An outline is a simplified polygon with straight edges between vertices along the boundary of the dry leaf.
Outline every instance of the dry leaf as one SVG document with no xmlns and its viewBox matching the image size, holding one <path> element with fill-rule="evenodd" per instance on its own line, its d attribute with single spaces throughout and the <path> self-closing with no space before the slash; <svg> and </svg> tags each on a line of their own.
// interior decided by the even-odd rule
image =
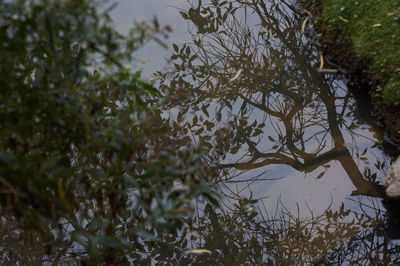
<svg viewBox="0 0 400 266">
<path fill-rule="evenodd" d="M 374 133 L 373 136 L 375 139 L 380 139 L 378 140 L 382 139 L 382 135 L 378 133 Z"/>
<path fill-rule="evenodd" d="M 307 21 L 308 23 L 309 18 L 307 18 L 303 21 L 302 25 L 301 32 L 304 33 L 305 28 Z"/>
<path fill-rule="evenodd" d="M 237 73 L 236 73 L 234 77 L 233 77 L 228 81 L 233 81 L 237 79 L 240 75 L 242 71 L 242 69 L 239 69 Z"/>
<path fill-rule="evenodd" d="M 379 23 L 375 24 L 374 23 L 373 27 L 380 27 L 382 25 Z"/>
<path fill-rule="evenodd" d="M 312 18 L 313 16 L 311 12 L 303 8 L 303 10 L 308 16 Z"/>
<path fill-rule="evenodd" d="M 324 59 L 322 53 L 320 56 L 320 67 L 318 68 L 322 69 L 324 65 Z"/>
<path fill-rule="evenodd" d="M 318 179 L 322 178 L 325 173 L 326 172 L 321 172 L 317 177 L 316 179 Z"/>
<path fill-rule="evenodd" d="M 150 78 L 147 82 L 150 82 L 158 79 L 161 77 L 154 77 Z"/>
<path fill-rule="evenodd" d="M 188 250 L 183 253 L 188 254 L 193 254 L 197 255 L 204 254 L 211 254 L 213 253 L 209 250 L 205 249 L 194 249 L 192 250 Z"/>
</svg>

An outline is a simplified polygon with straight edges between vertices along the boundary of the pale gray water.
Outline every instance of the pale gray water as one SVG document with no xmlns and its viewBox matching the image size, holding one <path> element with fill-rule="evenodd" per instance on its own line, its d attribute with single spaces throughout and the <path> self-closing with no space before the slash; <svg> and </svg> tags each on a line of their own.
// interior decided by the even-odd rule
<svg viewBox="0 0 400 266">
<path fill-rule="evenodd" d="M 136 55 L 137 61 L 133 62 L 133 66 L 140 69 L 143 69 L 143 77 L 150 78 L 153 72 L 161 70 L 169 66 L 164 58 L 169 57 L 173 42 L 174 43 L 182 43 L 190 40 L 190 36 L 188 36 L 188 25 L 182 22 L 179 18 L 178 8 L 184 8 L 189 6 L 186 0 L 117 0 L 118 4 L 111 14 L 116 26 L 121 32 L 126 33 L 133 24 L 133 22 L 149 21 L 156 17 L 162 27 L 168 25 L 173 29 L 173 32 L 169 34 L 169 38 L 161 40 L 168 46 L 170 50 L 162 48 L 159 44 L 153 41 L 140 49 Z"/>
<path fill-rule="evenodd" d="M 306 173 L 295 169 L 286 163 L 275 163 L 260 167 L 250 167 L 241 177 L 250 178 L 261 174 L 260 179 L 281 179 L 269 181 L 258 181 L 247 189 L 248 183 L 235 183 L 234 188 L 241 192 L 241 196 L 248 196 L 251 190 L 254 198 L 267 198 L 268 206 L 276 206 L 272 202 L 279 198 L 289 210 L 295 210 L 300 203 L 301 209 L 306 210 L 305 203 L 313 212 L 320 213 L 329 207 L 336 209 L 343 203 L 351 205 L 346 199 L 357 189 L 348 174 L 352 169 L 345 170 L 341 164 L 334 157 L 324 163 L 330 168 L 318 167 Z M 173 32 L 169 38 L 164 41 L 171 49 L 165 50 L 155 43 L 151 43 L 136 53 L 137 60 L 149 60 L 149 64 L 135 62 L 135 66 L 143 69 L 144 77 L 151 77 L 153 72 L 170 67 L 165 59 L 172 53 L 172 44 L 192 43 L 190 34 L 196 33 L 195 26 L 182 18 L 177 11 L 187 9 L 191 6 L 185 0 L 163 1 L 149 0 L 151 1 L 125 0 L 120 2 L 112 14 L 118 29 L 125 32 L 134 18 L 139 21 L 157 17 L 161 25 L 168 24 L 173 28 Z M 379 139 L 375 138 L 376 134 L 369 124 L 358 124 L 354 130 L 343 130 L 341 134 L 348 152 L 352 154 L 361 153 L 366 149 L 368 150 L 361 160 L 353 157 L 355 163 L 358 167 L 360 174 L 366 169 L 377 171 L 374 167 L 376 160 L 386 161 L 390 159 L 378 148 L 371 148 Z M 263 129 L 263 133 L 259 136 L 257 148 L 261 150 L 271 150 L 274 145 L 268 138 L 277 139 L 277 131 L 273 129 L 286 130 L 279 118 L 272 116 L 267 117 L 264 111 L 256 108 L 247 114 L 249 125 L 255 121 L 266 123 Z M 331 137 L 317 138 L 323 134 L 317 133 L 327 125 L 316 126 L 317 121 L 312 126 L 309 122 L 303 136 L 307 141 L 305 150 L 312 154 L 320 146 L 322 141 L 326 141 L 326 147 L 318 152 L 318 155 L 335 148 Z M 292 26 L 284 22 L 279 31 L 271 27 L 271 48 L 275 49 L 283 43 L 288 42 L 285 53 L 291 53 L 290 49 L 299 49 L 295 46 L 298 42 L 291 39 L 283 40 L 279 32 L 292 31 L 292 35 L 306 43 L 305 39 L 299 32 L 299 22 L 294 20 Z M 255 33 L 261 30 L 257 16 L 252 10 L 250 6 L 245 6 L 237 12 L 236 19 Z M 221 109 L 222 121 L 218 122 L 219 127 L 236 118 L 244 118 L 239 112 L 243 102 L 240 97 L 232 101 L 233 109 Z M 236 154 L 227 154 L 226 158 L 219 163 L 242 163 L 251 160 L 247 145 L 242 145 Z M 346 97 L 350 107 L 354 104 L 354 100 L 348 95 L 345 84 L 339 80 L 333 80 L 329 82 L 337 94 L 337 98 Z M 215 111 L 224 101 L 224 91 L 219 95 L 218 91 L 206 95 L 205 101 L 213 100 L 213 104 L 209 108 L 209 113 L 216 115 Z M 303 58 L 299 55 L 293 60 L 302 60 L 306 59 L 314 63 L 304 62 L 305 66 L 316 72 L 318 64 L 318 55 L 315 51 L 310 54 L 311 58 Z M 269 71 L 281 71 L 287 63 L 291 64 L 292 59 L 281 58 L 279 62 L 270 62 L 271 66 Z M 301 86 L 302 74 L 291 77 L 289 72 L 284 82 L 289 83 L 295 83 Z M 222 65 L 215 70 L 224 71 L 222 75 L 234 76 L 236 72 L 234 66 L 227 74 Z M 324 75 L 320 73 L 318 78 L 311 81 L 312 86 L 319 87 Z M 308 113 L 309 119 L 314 110 L 306 105 L 302 115 Z M 253 87 L 262 87 L 266 85 L 258 83 L 245 87 L 254 93 Z M 292 17 L 290 9 L 283 5 L 279 5 L 287 14 L 288 18 Z M 229 50 L 218 48 L 221 60 Z M 354 118 L 342 117 L 347 120 L 346 126 L 350 126 Z M 268 53 L 268 47 L 257 44 L 258 49 L 267 49 L 263 52 Z M 212 49 L 205 48 L 203 53 L 213 53 Z M 209 33 L 212 46 L 219 47 L 211 37 Z M 350 108 L 339 110 L 341 112 L 352 112 Z M 378 170 L 378 178 L 382 177 L 384 173 Z M 231 50 L 238 49 L 237 44 L 233 44 Z M 214 129 L 207 133 L 212 134 L 218 124 L 214 124 Z M 208 35 L 203 34 L 202 38 L 207 41 Z M 278 101 L 286 101 L 283 95 Z M 186 115 L 187 120 L 194 117 L 191 115 Z M 301 73 L 309 70 L 299 69 Z M 261 96 L 256 92 L 253 97 Z M 341 100 L 336 100 L 337 104 L 341 104 Z M 236 167 L 230 170 L 238 172 Z M 323 171 L 323 178 L 318 178 Z M 292 121 L 294 126 L 299 122 Z M 325 112 L 323 108 L 315 111 L 321 111 Z M 307 79 L 305 86 L 310 83 Z M 229 90 L 228 82 L 225 87 Z M 212 117 L 206 121 L 213 121 Z M 317 120 L 323 118 L 323 114 Z M 268 83 L 273 81 L 264 80 Z"/>
<path fill-rule="evenodd" d="M 319 72 L 320 54 L 305 35 L 310 29 L 306 26 L 306 33 L 301 33 L 301 26 L 305 18 L 293 13 L 292 6 L 281 1 L 230 1 L 237 9 L 235 14 L 229 14 L 225 22 L 214 21 L 229 8 L 228 4 L 219 7 L 208 6 L 209 1 L 203 1 L 200 8 L 195 0 L 192 7 L 185 1 L 121 1 L 121 5 L 114 11 L 117 27 L 124 31 L 130 17 L 149 19 L 157 15 L 160 23 L 170 24 L 174 32 L 166 42 L 170 48 L 174 42 L 181 48 L 185 47 L 183 53 L 176 53 L 172 49 L 165 51 L 153 44 L 137 52 L 138 58 L 151 60 L 151 64 L 142 67 L 146 77 L 159 70 L 171 73 L 153 84 L 169 89 L 176 98 L 165 112 L 184 128 L 195 142 L 205 144 L 209 152 L 207 159 L 210 166 L 219 165 L 224 169 L 216 179 L 224 198 L 224 211 L 215 213 L 206 208 L 197 218 L 199 228 L 191 228 L 188 247 L 206 248 L 214 252 L 210 258 L 176 259 L 166 256 L 174 263 L 208 263 L 217 261 L 222 264 L 263 263 L 269 258 L 283 264 L 354 263 L 375 263 L 386 257 L 386 262 L 397 261 L 398 242 L 390 242 L 387 237 L 396 238 L 390 228 L 394 221 L 382 205 L 383 189 L 379 184 L 392 158 L 383 152 L 382 132 L 373 120 L 368 106 L 356 101 L 340 77 Z M 169 58 L 172 53 L 179 68 L 166 64 L 162 57 Z M 256 235 L 262 247 L 257 247 L 248 240 Z M 275 248 L 269 251 L 265 242 L 272 239 Z M 179 9 L 187 12 L 188 20 L 183 19 L 179 14 Z M 252 252 L 261 248 L 265 253 L 255 256 Z M 377 236 L 372 241 L 365 239 L 372 234 Z M 235 252 L 236 261 L 231 261 L 231 252 Z M 192 61 L 187 61 L 194 53 L 198 57 Z"/>
</svg>

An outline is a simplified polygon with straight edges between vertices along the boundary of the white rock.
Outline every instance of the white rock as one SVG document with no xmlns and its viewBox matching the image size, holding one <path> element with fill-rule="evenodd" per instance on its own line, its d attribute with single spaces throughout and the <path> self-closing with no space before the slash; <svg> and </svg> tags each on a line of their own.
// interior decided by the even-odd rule
<svg viewBox="0 0 400 266">
<path fill-rule="evenodd" d="M 389 168 L 387 172 L 386 176 L 383 180 L 383 185 L 387 186 L 386 191 L 387 196 L 390 197 L 400 197 L 400 155 L 396 160 Z"/>
</svg>

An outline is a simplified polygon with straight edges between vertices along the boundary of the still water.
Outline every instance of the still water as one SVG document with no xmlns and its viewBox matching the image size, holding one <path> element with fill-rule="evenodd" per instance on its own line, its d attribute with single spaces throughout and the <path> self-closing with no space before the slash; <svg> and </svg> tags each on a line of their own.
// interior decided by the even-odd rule
<svg viewBox="0 0 400 266">
<path fill-rule="evenodd" d="M 368 104 L 354 98 L 339 71 L 336 75 L 323 70 L 333 66 L 321 66 L 322 55 L 314 45 L 315 41 L 309 23 L 301 30 L 305 17 L 300 15 L 299 8 L 284 1 L 218 1 L 188 2 L 176 0 L 172 1 L 146 1 L 141 11 L 141 1 L 135 1 L 136 11 L 132 10 L 136 17 L 157 15 L 162 23 L 170 24 L 174 30 L 167 42 L 170 48 L 166 53 L 168 61 L 160 61 L 161 55 L 143 49 L 143 56 L 155 55 L 149 61 L 154 63 L 142 67 L 145 75 L 157 78 L 153 84 L 169 91 L 171 99 L 169 107 L 165 112 L 192 139 L 207 150 L 207 164 L 218 169 L 218 174 L 213 181 L 224 196 L 222 210 L 216 210 L 209 206 L 201 206 L 191 228 L 184 229 L 181 238 L 166 242 L 152 262 L 157 263 L 238 265 L 243 264 L 385 264 L 399 262 L 396 225 L 391 213 L 382 205 L 384 191 L 380 184 L 391 159 L 384 151 L 382 133 L 373 121 Z M 122 29 L 129 5 L 128 1 L 121 1 L 121 8 L 114 11 Z M 212 255 L 182 256 L 180 251 L 189 248 L 209 249 Z"/>
<path fill-rule="evenodd" d="M 369 106 L 354 98 L 340 73 L 333 74 L 327 59 L 321 71 L 321 55 L 314 43 L 310 22 L 302 29 L 304 19 L 298 7 L 285 1 L 265 0 L 208 1 L 162 0 L 121 0 L 112 13 L 116 28 L 125 33 L 133 21 L 150 20 L 156 17 L 161 25 L 169 25 L 174 31 L 163 41 L 168 50 L 154 42 L 137 51 L 132 67 L 142 69 L 144 77 L 169 94 L 169 101 L 164 111 L 164 117 L 170 117 L 172 125 L 180 130 L 206 151 L 204 162 L 217 173 L 212 181 L 221 195 L 222 208 L 218 209 L 206 204 L 198 203 L 195 212 L 178 236 L 167 234 L 159 236 L 161 241 L 151 245 L 144 244 L 129 260 L 136 265 L 272 265 L 381 264 L 400 263 L 400 244 L 397 240 L 396 219 L 382 202 L 384 190 L 380 183 L 392 158 L 385 153 L 382 133 L 373 121 Z M 203 255 L 189 255 L 182 252 L 189 249 L 206 249 Z"/>
</svg>

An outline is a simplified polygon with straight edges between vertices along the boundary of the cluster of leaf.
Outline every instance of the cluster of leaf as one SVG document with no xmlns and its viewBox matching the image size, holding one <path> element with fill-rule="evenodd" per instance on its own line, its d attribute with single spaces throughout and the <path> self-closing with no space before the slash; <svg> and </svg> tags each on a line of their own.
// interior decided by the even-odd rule
<svg viewBox="0 0 400 266">
<path fill-rule="evenodd" d="M 162 118 L 160 110 L 164 99 L 161 93 L 141 80 L 139 72 L 134 72 L 124 66 L 131 58 L 132 53 L 147 41 L 152 39 L 159 29 L 136 25 L 126 37 L 114 30 L 107 10 L 100 13 L 99 8 L 106 1 L 62 0 L 19 0 L 15 1 L 0 1 L 0 188 L 1 212 L 42 230 L 47 230 L 50 226 L 56 228 L 57 233 L 51 234 L 53 238 L 66 238 L 80 243 L 94 259 L 101 260 L 113 255 L 107 249 L 124 251 L 127 246 L 134 250 L 137 236 L 151 236 L 153 228 L 173 229 L 188 212 L 192 200 L 201 194 L 213 200 L 214 196 L 205 181 L 209 173 L 202 165 L 200 152 L 194 148 L 189 139 L 184 139 L 170 127 L 168 120 Z"/>
</svg>

